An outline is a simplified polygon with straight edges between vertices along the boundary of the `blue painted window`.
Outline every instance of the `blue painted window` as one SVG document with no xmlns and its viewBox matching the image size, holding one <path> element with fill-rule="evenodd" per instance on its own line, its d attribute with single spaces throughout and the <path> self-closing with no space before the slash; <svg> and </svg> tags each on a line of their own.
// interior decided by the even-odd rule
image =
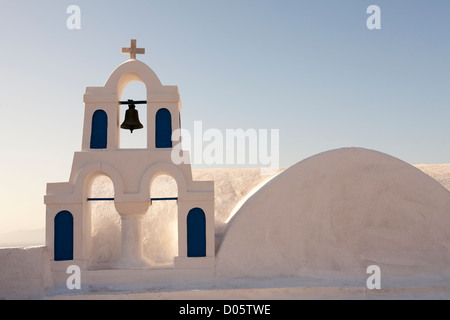
<svg viewBox="0 0 450 320">
<path fill-rule="evenodd" d="M 156 143 L 156 148 L 172 148 L 172 142 L 171 138 L 172 132 L 172 124 L 170 111 L 162 107 L 156 114 L 156 130 L 155 135 Z"/>
<path fill-rule="evenodd" d="M 205 215 L 202 209 L 198 208 L 193 208 L 189 213 L 187 217 L 187 253 L 188 257 L 202 257 L 206 256 L 206 220 Z"/>
<path fill-rule="evenodd" d="M 67 211 L 61 211 L 55 216 L 54 223 L 54 260 L 56 261 L 73 260 L 73 217 L 71 213 Z"/>
<path fill-rule="evenodd" d="M 106 112 L 103 110 L 98 110 L 94 112 L 92 119 L 91 135 L 90 146 L 91 149 L 105 149 L 107 146 L 107 138 L 108 120 Z"/>
</svg>

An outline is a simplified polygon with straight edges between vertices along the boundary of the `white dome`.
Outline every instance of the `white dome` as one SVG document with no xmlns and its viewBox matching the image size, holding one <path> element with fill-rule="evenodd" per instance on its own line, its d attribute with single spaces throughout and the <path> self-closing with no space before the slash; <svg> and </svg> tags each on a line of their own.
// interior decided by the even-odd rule
<svg viewBox="0 0 450 320">
<path fill-rule="evenodd" d="M 400 160 L 379 152 L 358 148 L 346 148 L 322 153 L 300 162 L 286 170 L 264 186 L 245 203 L 233 218 L 217 255 L 217 275 L 229 277 L 298 277 L 308 276 L 324 278 L 331 277 L 367 280 L 366 268 L 374 264 L 379 266 L 384 279 L 422 275 L 443 276 L 450 280 L 450 193 L 436 181 L 414 167 Z"/>
</svg>

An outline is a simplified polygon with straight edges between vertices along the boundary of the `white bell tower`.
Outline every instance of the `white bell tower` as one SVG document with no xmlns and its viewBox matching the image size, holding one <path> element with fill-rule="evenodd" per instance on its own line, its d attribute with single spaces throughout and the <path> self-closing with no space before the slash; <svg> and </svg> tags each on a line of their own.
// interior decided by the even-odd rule
<svg viewBox="0 0 450 320">
<path fill-rule="evenodd" d="M 144 63 L 136 59 L 136 54 L 145 54 L 145 49 L 136 48 L 136 40 L 131 40 L 131 48 L 123 48 L 121 52 L 130 54 L 130 59 L 118 66 L 109 77 L 103 87 L 87 87 L 84 96 L 85 110 L 81 151 L 75 152 L 69 181 L 61 183 L 48 183 L 44 201 L 46 205 L 46 242 L 52 262 L 52 270 L 62 270 L 73 263 L 86 270 L 91 252 L 91 216 L 90 207 L 87 203 L 94 200 L 113 201 L 116 209 L 121 218 L 121 256 L 115 267 L 121 269 L 148 268 L 151 264 L 143 254 L 142 219 L 154 201 L 178 201 L 178 254 L 174 259 L 174 268 L 193 268 L 210 269 L 214 267 L 215 252 L 214 233 L 214 181 L 193 181 L 190 164 L 175 165 L 171 160 L 172 144 L 170 139 L 172 132 L 180 127 L 181 102 L 177 86 L 163 86 L 153 70 Z M 120 149 L 120 133 L 119 115 L 122 92 L 131 81 L 141 81 L 146 87 L 146 101 L 134 102 L 145 104 L 147 111 L 147 119 L 141 119 L 143 130 L 147 130 L 147 149 Z M 150 188 L 152 181 L 160 174 L 169 175 L 176 181 L 178 189 L 178 197 L 169 199 L 150 199 Z M 114 198 L 104 199 L 88 199 L 88 192 L 94 178 L 100 174 L 106 175 L 112 180 L 114 187 Z"/>
</svg>

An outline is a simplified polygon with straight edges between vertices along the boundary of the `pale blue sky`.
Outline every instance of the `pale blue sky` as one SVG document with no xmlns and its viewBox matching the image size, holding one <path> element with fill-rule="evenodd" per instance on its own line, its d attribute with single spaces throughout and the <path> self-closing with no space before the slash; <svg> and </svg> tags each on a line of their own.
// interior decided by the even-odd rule
<svg viewBox="0 0 450 320">
<path fill-rule="evenodd" d="M 178 85 L 183 103 L 182 125 L 190 130 L 195 120 L 202 120 L 204 128 L 280 129 L 280 165 L 286 167 L 317 153 L 346 146 L 364 147 L 387 153 L 411 163 L 450 163 L 450 94 L 450 2 L 446 0 L 396 1 L 329 0 L 325 1 L 204 0 L 178 1 L 106 1 L 2 0 L 0 9 L 0 84 L 2 96 L 2 144 L 1 195 L 0 232 L 22 228 L 43 227 L 45 214 L 43 199 L 47 182 L 68 180 L 74 150 L 80 150 L 84 108 L 82 97 L 87 86 L 102 86 L 112 71 L 128 58 L 119 51 L 132 38 L 138 39 L 138 47 L 146 47 L 147 54 L 137 58 L 150 65 L 164 85 Z M 381 30 L 366 29 L 367 7 L 373 3 L 381 7 Z M 66 9 L 71 3 L 81 7 L 81 30 L 68 30 Z"/>
</svg>

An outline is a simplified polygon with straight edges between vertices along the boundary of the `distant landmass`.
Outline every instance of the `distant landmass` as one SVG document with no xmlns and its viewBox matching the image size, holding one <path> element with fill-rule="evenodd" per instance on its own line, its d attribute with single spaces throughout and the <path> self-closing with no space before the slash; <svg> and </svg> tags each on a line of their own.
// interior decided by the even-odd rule
<svg viewBox="0 0 450 320">
<path fill-rule="evenodd" d="M 15 247 L 34 246 L 45 245 L 45 228 L 39 228 L 41 229 L 25 230 L 18 230 L 11 232 L 4 233 L 0 233 L 0 247 Z"/>
</svg>

